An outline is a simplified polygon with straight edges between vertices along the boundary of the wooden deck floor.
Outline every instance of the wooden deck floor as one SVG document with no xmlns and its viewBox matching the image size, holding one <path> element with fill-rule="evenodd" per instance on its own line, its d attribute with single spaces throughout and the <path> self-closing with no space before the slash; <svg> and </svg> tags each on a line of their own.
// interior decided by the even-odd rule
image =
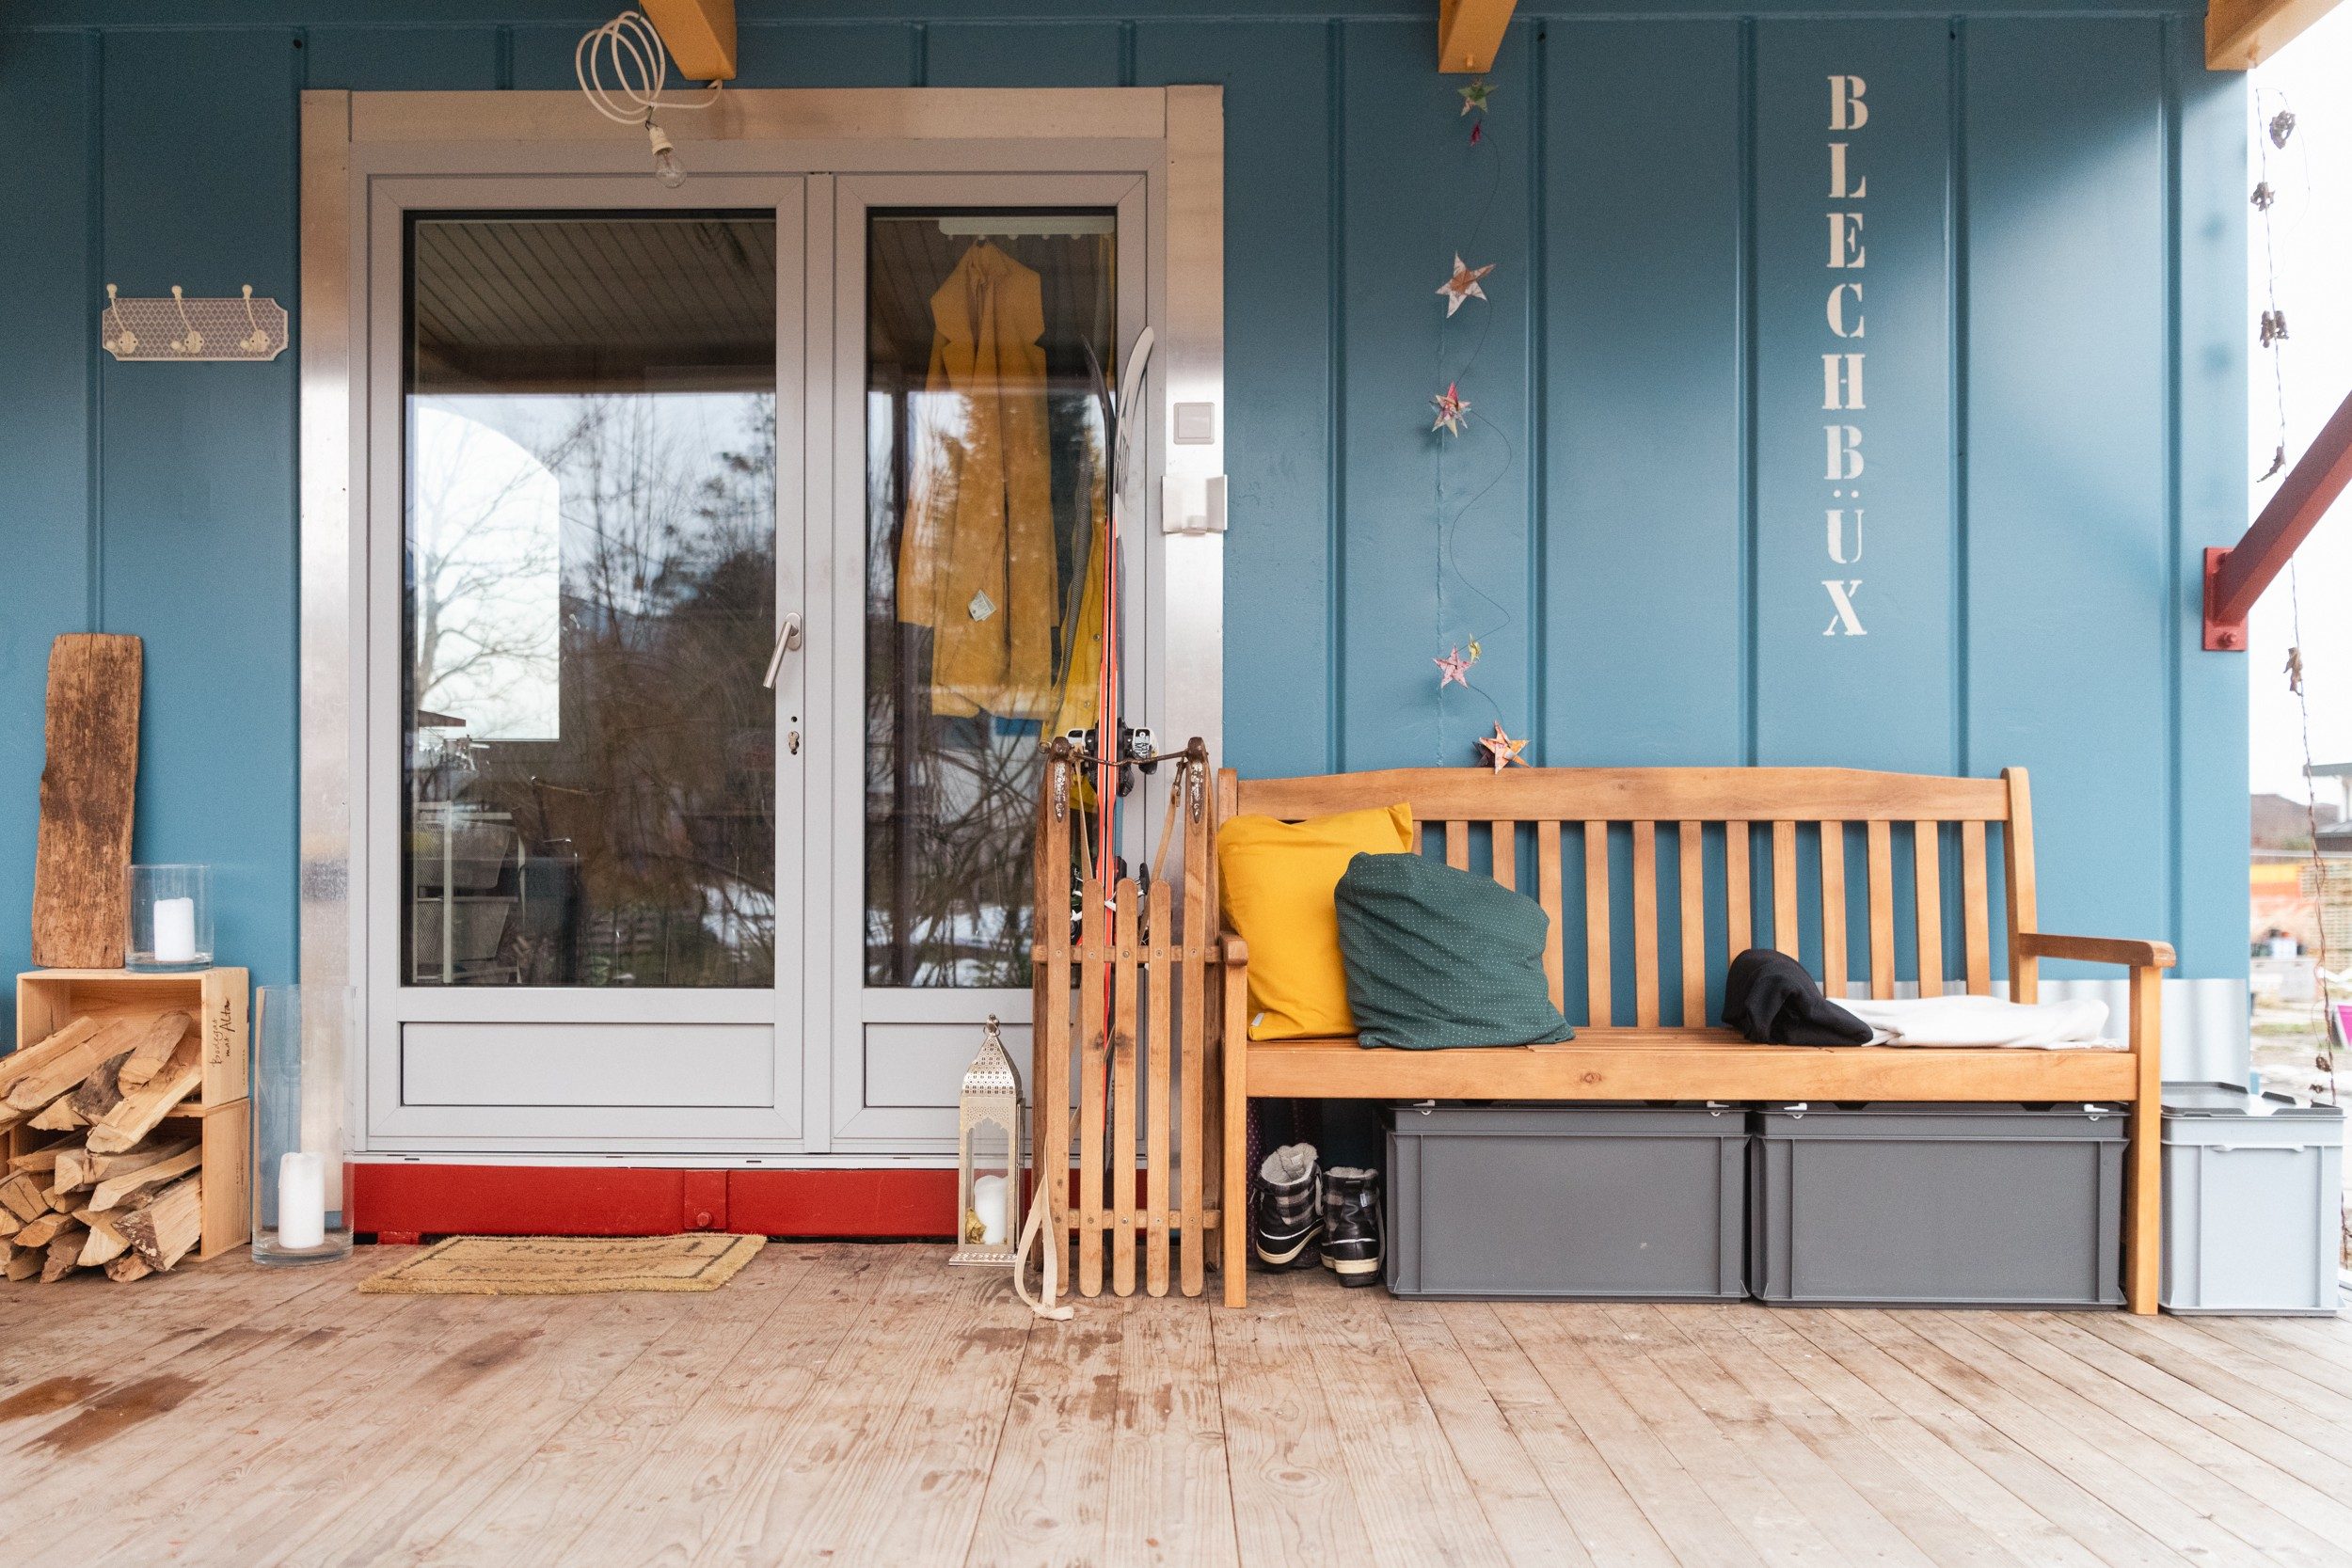
<svg viewBox="0 0 2352 1568">
<path fill-rule="evenodd" d="M 718 1293 L 509 1299 L 358 1296 L 353 1285 L 397 1256 L 372 1250 L 329 1270 L 264 1272 L 237 1258 L 129 1288 L 91 1278 L 0 1290 L 0 1439 L 9 1481 L 0 1537 L 13 1561 L 497 1565 L 1107 1563 L 1385 1564 L 1975 1564 L 2352 1563 L 2352 1323 L 2321 1322 L 1405 1302 L 1301 1275 L 1264 1282 L 1244 1313 L 1182 1298 L 1087 1304 L 1072 1325 L 1034 1324 L 997 1275 L 946 1270 L 933 1247 L 778 1244 Z"/>
</svg>

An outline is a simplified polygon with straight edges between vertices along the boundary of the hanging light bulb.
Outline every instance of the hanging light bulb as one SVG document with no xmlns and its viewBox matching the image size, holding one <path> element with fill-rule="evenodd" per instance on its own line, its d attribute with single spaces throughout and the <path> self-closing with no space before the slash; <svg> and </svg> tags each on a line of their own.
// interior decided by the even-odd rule
<svg viewBox="0 0 2352 1568">
<path fill-rule="evenodd" d="M 645 122 L 652 152 L 652 168 L 657 179 L 666 187 L 674 189 L 680 187 L 688 178 L 688 171 L 675 153 L 672 141 L 660 126 L 649 117 Z"/>
</svg>

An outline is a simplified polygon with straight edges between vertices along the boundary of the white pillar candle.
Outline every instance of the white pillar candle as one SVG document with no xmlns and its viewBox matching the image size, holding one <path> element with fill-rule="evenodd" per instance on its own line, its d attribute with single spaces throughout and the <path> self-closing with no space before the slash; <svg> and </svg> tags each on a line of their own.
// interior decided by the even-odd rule
<svg viewBox="0 0 2352 1568">
<path fill-rule="evenodd" d="M 197 959 L 195 901 L 192 896 L 157 899 L 152 907 L 152 955 L 154 961 L 165 963 L 189 963 Z"/>
<path fill-rule="evenodd" d="M 320 1154 L 296 1150 L 284 1153 L 279 1163 L 278 1206 L 278 1243 L 287 1250 L 309 1250 L 325 1244 L 325 1167 Z"/>
<path fill-rule="evenodd" d="M 976 1179 L 973 1185 L 973 1208 L 980 1219 L 983 1229 L 981 1245 L 1003 1246 L 1008 1239 L 1007 1217 L 1007 1180 L 1002 1176 L 985 1175 Z"/>
</svg>

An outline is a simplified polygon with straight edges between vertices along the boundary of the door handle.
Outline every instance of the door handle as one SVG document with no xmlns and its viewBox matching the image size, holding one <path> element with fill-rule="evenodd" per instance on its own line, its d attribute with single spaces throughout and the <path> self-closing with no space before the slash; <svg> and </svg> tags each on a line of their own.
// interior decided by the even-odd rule
<svg viewBox="0 0 2352 1568">
<path fill-rule="evenodd" d="M 786 653 L 799 650 L 802 644 L 802 618 L 797 612 L 788 612 L 784 615 L 774 646 L 763 678 L 763 687 L 771 690 L 775 687 Z"/>
</svg>

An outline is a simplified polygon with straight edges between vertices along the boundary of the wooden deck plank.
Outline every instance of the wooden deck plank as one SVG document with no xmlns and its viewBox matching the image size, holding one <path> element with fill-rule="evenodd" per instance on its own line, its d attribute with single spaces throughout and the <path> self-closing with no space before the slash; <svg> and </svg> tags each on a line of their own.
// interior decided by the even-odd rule
<svg viewBox="0 0 2352 1568">
<path fill-rule="evenodd" d="M 2248 1353 L 2227 1339 L 2209 1334 L 2201 1323 L 2174 1318 L 2163 1320 L 2164 1333 L 2116 1333 L 2106 1319 L 2087 1316 L 2079 1322 L 2082 1331 L 2098 1337 L 2282 1433 L 2328 1447 L 2330 1452 L 2352 1453 L 2352 1408 L 2296 1370 Z"/>
<path fill-rule="evenodd" d="M 1923 1378 L 1964 1403 L 2020 1445 L 2047 1458 L 2079 1485 L 2123 1511 L 2175 1550 L 2205 1562 L 2314 1561 L 2287 1532 L 2264 1528 L 2256 1511 L 2238 1508 L 2209 1477 L 2167 1462 L 2170 1457 L 2093 1407 L 2009 1357 L 2005 1369 L 1987 1370 L 1988 1354 L 1971 1336 L 1953 1336 L 1916 1314 L 1856 1310 L 1836 1314 L 1858 1333 L 1915 1368 Z"/>
<path fill-rule="evenodd" d="M 1613 1308 L 1608 1315 L 1626 1342 L 1640 1345 L 1649 1362 L 1708 1419 L 1724 1439 L 1752 1465 L 1756 1481 L 1771 1487 L 1842 1553 L 1880 1563 L 1931 1568 L 1932 1560 L 1896 1524 L 1855 1489 L 1851 1478 L 1808 1447 L 1800 1433 L 1770 1414 L 1764 1401 L 1739 1381 L 1710 1350 L 1698 1344 L 1655 1307 L 1629 1306 Z"/>
<path fill-rule="evenodd" d="M 912 1267 L 935 1265 L 937 1254 L 930 1248 L 850 1246 L 839 1250 L 820 1275 L 794 1292 L 792 1308 L 752 1339 L 723 1380 L 696 1402 L 692 1421 L 674 1432 L 633 1481 L 591 1515 L 580 1538 L 610 1564 L 689 1561 L 706 1547 L 728 1539 L 724 1511 L 729 1503 L 769 1481 L 768 1465 L 790 1460 L 784 1450 L 822 1416 L 812 1408 L 812 1396 L 848 1368 L 861 1327 L 918 1304 L 882 1294 Z M 726 1289 L 756 1287 L 757 1275 L 749 1269 Z M 471 1561 L 460 1549 L 448 1561 Z"/>
<path fill-rule="evenodd" d="M 1512 1333 L 1485 1303 L 1447 1303 L 1435 1307 L 1449 1335 L 1545 1483 L 1581 1547 L 1597 1564 L 1671 1565 L 1677 1560 L 1587 1433 L 1558 1399 Z"/>
<path fill-rule="evenodd" d="M 2072 1560 L 2074 1552 L 2086 1552 L 2115 1568 L 2197 1561 L 2171 1550 L 2131 1517 L 2079 1484 L 2063 1470 L 2018 1442 L 1921 1375 L 1910 1363 L 1887 1353 L 1826 1312 L 1807 1310 L 1773 1313 L 1774 1321 L 1840 1366 L 1892 1408 L 1901 1410 L 2026 1507 L 2042 1516 L 2069 1539 L 2071 1548 L 2045 1540 L 2046 1561 Z"/>
<path fill-rule="evenodd" d="M 1280 1292 L 1259 1288 L 1248 1308 L 1221 1310 L 1213 1315 L 1215 1353 L 1219 1372 L 1220 1412 L 1226 1433 L 1232 1513 L 1242 1560 L 1248 1564 L 1359 1564 L 1372 1560 L 1372 1545 L 1339 1454 L 1340 1437 L 1319 1380 L 1315 1377 L 1296 1313 L 1277 1304 Z"/>
<path fill-rule="evenodd" d="M 1513 1303 L 1494 1308 L 1496 1316 L 1541 1374 L 1558 1406 L 1570 1415 L 1661 1540 L 1686 1564 L 1755 1560 L 1758 1551 L 1687 1470 L 1672 1446 L 1658 1437 L 1585 1353 L 1565 1314 Z"/>
<path fill-rule="evenodd" d="M 1283 1279 L 1290 1304 L 1299 1316 L 1312 1365 L 1333 1420 L 1346 1439 L 1340 1447 L 1342 1463 L 1373 1544 L 1373 1561 L 1406 1568 L 1441 1561 L 1466 1568 L 1505 1568 L 1508 1560 L 1406 1356 L 1399 1350 L 1372 1289 L 1331 1289 L 1326 1280 L 1300 1282 L 1295 1274 Z"/>
<path fill-rule="evenodd" d="M 649 1468 L 658 1468 L 673 1438 L 693 1423 L 702 1397 L 737 1375 L 754 1349 L 752 1341 L 782 1312 L 797 1307 L 796 1291 L 830 1273 L 842 1249 L 807 1245 L 769 1249 L 754 1266 L 768 1265 L 761 1288 L 714 1292 L 704 1309 L 677 1318 L 667 1331 L 600 1394 L 581 1406 L 500 1481 L 471 1511 L 455 1516 L 436 1506 L 446 1526 L 437 1536 L 414 1528 L 407 1533 L 437 1544 L 453 1538 L 483 1560 L 522 1561 L 536 1556 L 558 1560 L 573 1551 L 609 1498 L 634 1486 Z"/>
<path fill-rule="evenodd" d="M 2324 1540 L 2352 1544 L 2352 1508 L 2346 1508 L 2342 1493 L 2348 1478 L 2340 1461 L 2272 1432 L 2262 1424 L 2200 1395 L 2096 1338 L 2070 1328 L 2060 1320 L 2031 1321 L 2006 1314 L 1970 1314 L 1946 1319 L 1953 1329 L 1973 1333 L 2266 1507 L 2301 1523 Z M 2334 1483 L 2334 1496 L 2319 1484 L 2323 1479 Z"/>
<path fill-rule="evenodd" d="M 1655 1308 L 1663 1321 L 1708 1354 L 1755 1402 L 1740 1412 L 1748 1422 L 1783 1427 L 1934 1563 L 2022 1568 L 2042 1559 L 2021 1542 L 2015 1552 L 2001 1544 L 1988 1522 L 1955 1501 L 1931 1477 L 1938 1465 L 1965 1465 L 1897 1413 L 1891 1420 L 1873 1416 L 1869 1431 L 1848 1419 L 1830 1400 L 1740 1334 L 1731 1318 L 1738 1309 L 1709 1306 L 1671 1306 Z M 1875 1429 L 1891 1425 L 1909 1429 L 1897 1441 L 1882 1443 Z M 1911 1456 L 1925 1449 L 1935 1453 L 1924 1475 Z M 1821 1357 L 1806 1363 L 1808 1371 L 1820 1371 Z"/>
<path fill-rule="evenodd" d="M 1174 1563 L 1211 1568 L 1240 1563 L 1216 1353 L 1208 1305 L 1202 1301 L 1173 1303 L 1166 1310 L 1130 1309 L 1118 1322 L 1120 1347 L 1108 1484 L 1107 1544 L 1102 1561 L 1112 1566 Z"/>
<path fill-rule="evenodd" d="M 1434 1303 L 1384 1299 L 1387 1324 L 1507 1561 L 1515 1568 L 1558 1565 L 1580 1568 L 1594 1560 L 1576 1537 L 1550 1490 L 1502 1411 L 1462 1353 Z"/>
<path fill-rule="evenodd" d="M 1655 1356 L 1661 1347 L 1653 1334 L 1627 1329 L 1604 1307 L 1561 1318 L 1559 1326 L 1668 1451 L 1748 1541 L 1755 1560 L 1770 1563 L 1831 1564 L 1844 1561 L 1836 1546 L 1801 1511 L 1783 1489 L 1766 1476 L 1710 1421 L 1672 1367 L 1661 1365 Z"/>
<path fill-rule="evenodd" d="M 694 1560 L 733 1562 L 822 1558 L 842 1562 L 935 1562 L 952 1560 L 968 1547 L 1021 1356 L 1027 1315 L 994 1271 L 947 1269 L 933 1249 L 911 1249 L 880 1298 L 889 1307 L 857 1327 L 835 1364 L 811 1391 L 793 1438 L 776 1443 L 776 1460 L 746 1490 L 727 1527 Z"/>
<path fill-rule="evenodd" d="M 1109 1474 L 1121 1339 L 1114 1308 L 1090 1311 L 1053 1332 L 1033 1334 L 1022 1352 L 1021 1365 L 966 1563 L 1009 1568 L 1086 1568 L 1104 1557 Z"/>
</svg>

